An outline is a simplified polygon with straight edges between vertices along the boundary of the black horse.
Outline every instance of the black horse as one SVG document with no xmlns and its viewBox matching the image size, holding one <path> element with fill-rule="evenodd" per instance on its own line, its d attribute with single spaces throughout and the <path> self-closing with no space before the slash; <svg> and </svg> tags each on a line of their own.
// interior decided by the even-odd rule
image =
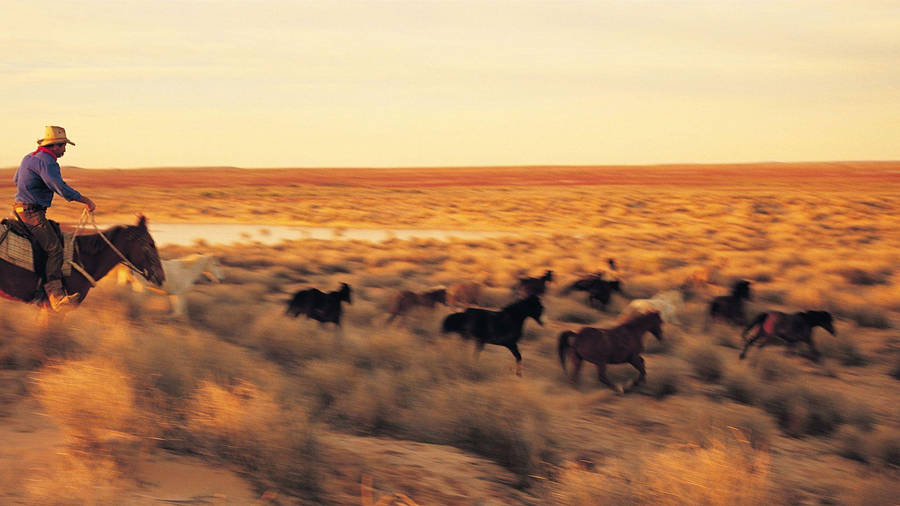
<svg viewBox="0 0 900 506">
<path fill-rule="evenodd" d="M 326 293 L 314 288 L 297 291 L 288 302 L 286 314 L 296 317 L 304 313 L 308 318 L 316 320 L 323 324 L 329 322 L 334 323 L 339 327 L 341 326 L 342 304 L 343 300 L 351 305 L 351 289 L 348 284 L 342 283 L 341 288 L 336 291 Z"/>
<path fill-rule="evenodd" d="M 744 306 L 744 300 L 751 300 L 750 281 L 744 280 L 736 281 L 729 295 L 716 297 L 710 302 L 708 317 L 707 321 L 719 319 L 738 325 L 744 325 L 746 321 Z"/>
<path fill-rule="evenodd" d="M 541 319 L 543 306 L 539 298 L 535 294 L 515 302 L 498 311 L 475 308 L 468 308 L 464 312 L 454 313 L 446 317 L 442 325 L 443 333 L 454 332 L 459 334 L 466 339 L 473 338 L 476 343 L 476 351 L 481 351 L 486 343 L 507 347 L 515 357 L 516 363 L 516 375 L 521 376 L 522 372 L 521 363 L 522 357 L 518 349 L 518 342 L 522 335 L 525 318 L 532 317 L 538 324 L 543 326 Z"/>
<path fill-rule="evenodd" d="M 814 360 L 818 360 L 821 354 L 814 346 L 812 338 L 812 331 L 814 327 L 819 326 L 835 336 L 832 315 L 826 311 L 812 311 L 798 312 L 791 314 L 775 311 L 771 311 L 757 315 L 742 333 L 742 337 L 746 338 L 748 332 L 757 327 L 755 334 L 746 343 L 739 357 L 744 359 L 749 348 L 762 337 L 759 347 L 761 348 L 767 344 L 773 336 L 781 338 L 793 346 L 798 342 L 803 342 L 807 343 L 813 355 Z"/>
<path fill-rule="evenodd" d="M 93 281 L 76 269 L 72 270 L 71 274 L 63 279 L 63 283 L 69 293 L 78 293 L 73 303 L 81 304 L 96 281 L 107 275 L 117 264 L 127 262 L 138 269 L 139 273 L 156 286 L 161 286 L 165 280 L 165 276 L 154 240 L 149 234 L 146 217 L 139 215 L 137 225 L 114 226 L 101 233 L 80 235 L 75 238 L 75 248 L 73 254 L 73 262 L 81 267 Z M 4 261 L 0 260 L 0 296 L 24 302 L 32 302 L 44 307 L 50 306 L 45 294 L 40 287 L 41 278 L 39 274 Z"/>
<path fill-rule="evenodd" d="M 526 297 L 533 295 L 543 295 L 546 290 L 546 284 L 553 280 L 553 273 L 551 270 L 547 270 L 542 277 L 537 278 L 533 277 L 519 278 L 513 289 L 514 293 Z"/>
</svg>

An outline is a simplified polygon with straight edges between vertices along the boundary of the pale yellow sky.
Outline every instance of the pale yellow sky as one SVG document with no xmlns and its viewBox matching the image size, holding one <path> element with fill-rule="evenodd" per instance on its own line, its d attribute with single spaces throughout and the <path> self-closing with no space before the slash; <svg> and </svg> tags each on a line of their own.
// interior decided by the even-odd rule
<svg viewBox="0 0 900 506">
<path fill-rule="evenodd" d="M 900 0 L 790 1 L 780 0 L 590 1 L 464 0 L 459 1 L 225 0 L 0 1 L 0 167 L 17 165 L 47 124 L 63 125 L 75 143 L 61 163 L 86 167 L 226 165 L 245 167 L 416 166 L 852 160 L 900 160 Z"/>
</svg>

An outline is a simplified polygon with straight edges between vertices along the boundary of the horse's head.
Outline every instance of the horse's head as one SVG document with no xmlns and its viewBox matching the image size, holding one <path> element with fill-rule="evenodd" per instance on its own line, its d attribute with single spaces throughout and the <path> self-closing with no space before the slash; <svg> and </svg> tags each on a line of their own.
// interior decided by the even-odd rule
<svg viewBox="0 0 900 506">
<path fill-rule="evenodd" d="M 352 304 L 351 297 L 351 287 L 346 283 L 342 283 L 339 292 L 338 291 L 339 296 L 339 300 L 345 301 L 349 304 Z"/>
<path fill-rule="evenodd" d="M 539 297 L 535 295 L 531 295 L 522 301 L 524 305 L 525 316 L 533 318 L 538 324 L 542 326 L 544 325 L 541 318 L 544 308 L 543 304 L 541 302 Z"/>
<path fill-rule="evenodd" d="M 657 311 L 651 311 L 635 319 L 640 319 L 645 326 L 646 330 L 650 331 L 659 341 L 663 341 L 662 325 L 663 321 L 659 312 Z"/>
<path fill-rule="evenodd" d="M 221 267 L 218 261 L 214 256 L 208 257 L 206 265 L 203 273 L 213 282 L 222 282 L 224 279 L 224 275 L 221 269 Z"/>
<path fill-rule="evenodd" d="M 541 279 L 545 281 L 545 282 L 549 282 L 553 280 L 553 274 L 552 270 L 547 270 Z"/>
<path fill-rule="evenodd" d="M 447 290 L 443 288 L 439 288 L 431 291 L 427 293 L 428 298 L 435 303 L 439 303 L 447 305 Z"/>
<path fill-rule="evenodd" d="M 740 280 L 735 283 L 732 290 L 732 295 L 740 299 L 751 300 L 751 293 L 750 288 L 751 282 L 746 280 Z"/>
<path fill-rule="evenodd" d="M 808 324 L 812 327 L 818 325 L 833 335 L 837 335 L 833 325 L 833 317 L 828 311 L 806 311 L 803 315 Z"/>
<path fill-rule="evenodd" d="M 134 265 L 147 280 L 158 286 L 162 285 L 165 280 L 165 275 L 155 243 L 148 230 L 146 216 L 140 215 L 136 226 L 128 226 L 123 228 L 121 238 L 116 245 L 129 262 Z"/>
</svg>

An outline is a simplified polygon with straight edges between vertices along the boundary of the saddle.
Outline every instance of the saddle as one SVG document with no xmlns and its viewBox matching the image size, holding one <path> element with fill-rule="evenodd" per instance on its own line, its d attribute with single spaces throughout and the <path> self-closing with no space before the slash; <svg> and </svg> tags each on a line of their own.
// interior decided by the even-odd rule
<svg viewBox="0 0 900 506">
<path fill-rule="evenodd" d="M 31 241 L 31 235 L 26 226 L 15 219 L 4 218 L 0 223 L 0 259 L 29 271 L 37 273 L 43 279 L 46 262 L 46 254 L 41 247 Z M 71 262 L 73 254 L 72 234 L 62 233 L 57 222 L 49 220 L 63 243 L 64 247 L 62 271 L 63 277 L 71 276 Z"/>
</svg>

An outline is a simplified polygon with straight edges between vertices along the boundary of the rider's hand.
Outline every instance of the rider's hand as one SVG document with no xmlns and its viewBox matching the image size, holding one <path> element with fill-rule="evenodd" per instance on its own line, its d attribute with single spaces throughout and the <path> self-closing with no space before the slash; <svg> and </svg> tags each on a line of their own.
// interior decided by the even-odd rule
<svg viewBox="0 0 900 506">
<path fill-rule="evenodd" d="M 87 197 L 83 196 L 81 202 L 83 202 L 88 210 L 88 211 L 93 213 L 96 208 L 96 206 L 92 200 Z"/>
</svg>

